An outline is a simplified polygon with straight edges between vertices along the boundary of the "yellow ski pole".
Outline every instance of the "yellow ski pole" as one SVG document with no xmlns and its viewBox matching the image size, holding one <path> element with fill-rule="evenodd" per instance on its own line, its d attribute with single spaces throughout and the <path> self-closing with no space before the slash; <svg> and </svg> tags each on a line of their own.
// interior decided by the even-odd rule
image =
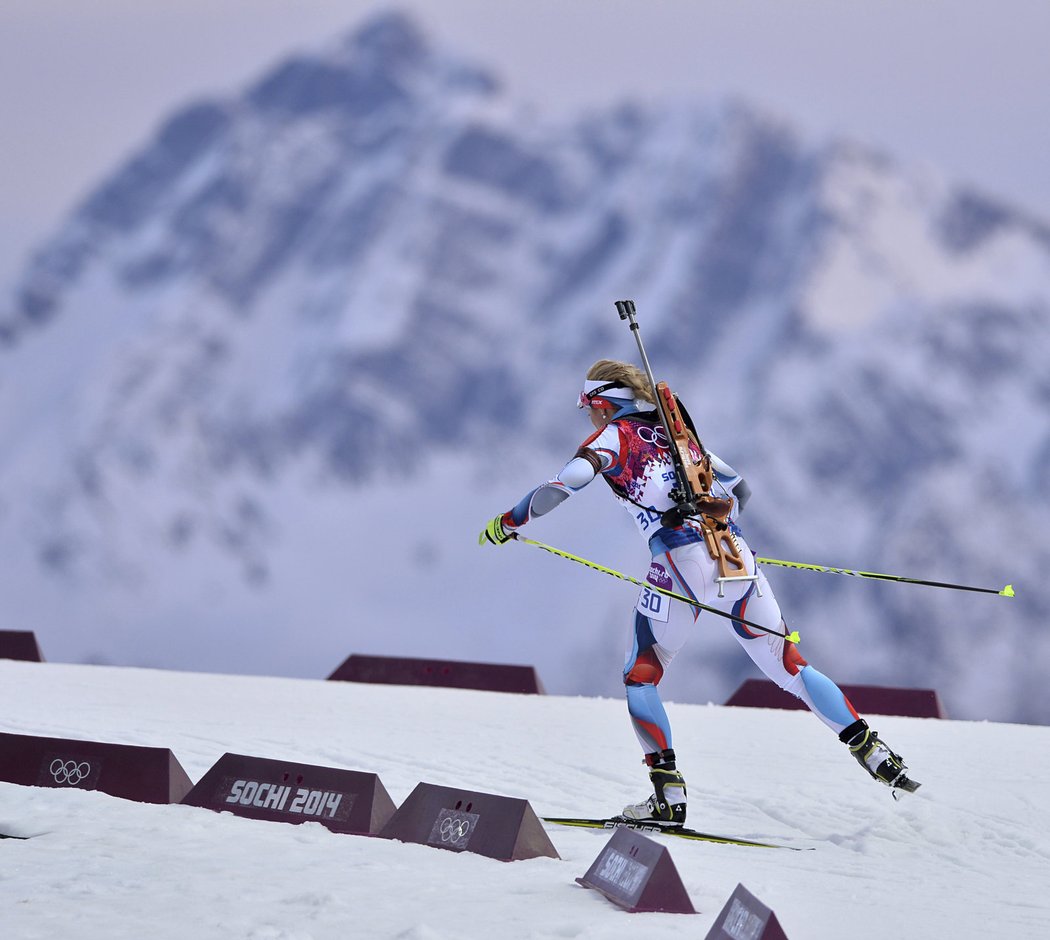
<svg viewBox="0 0 1050 940">
<path fill-rule="evenodd" d="M 730 614 L 686 596 L 657 586 L 649 582 L 644 582 L 621 572 L 517 533 L 512 533 L 512 538 L 522 543 L 534 546 L 555 555 L 575 562 L 597 571 L 646 588 L 652 591 L 722 617 L 742 624 L 754 630 L 782 638 L 796 644 L 800 642 L 800 635 L 796 630 L 786 634 L 762 626 L 737 616 Z"/>
<path fill-rule="evenodd" d="M 985 593 L 1014 598 L 1015 593 L 1012 585 L 1008 584 L 1003 589 L 985 588 L 878 573 L 769 558 L 757 557 L 757 562 L 766 565 L 780 566 L 797 569 L 851 576 L 868 579 L 897 582 L 966 591 Z"/>
</svg>

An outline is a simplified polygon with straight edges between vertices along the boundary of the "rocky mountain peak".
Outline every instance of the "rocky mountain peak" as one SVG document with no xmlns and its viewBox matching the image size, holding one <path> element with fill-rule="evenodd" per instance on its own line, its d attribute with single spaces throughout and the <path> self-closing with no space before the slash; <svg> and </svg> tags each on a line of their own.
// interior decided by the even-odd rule
<svg viewBox="0 0 1050 940">
<path fill-rule="evenodd" d="M 193 104 L 170 117 L 134 157 L 111 174 L 41 249 L 0 311 L 0 549 L 20 567 L 0 603 L 57 624 L 48 655 L 132 657 L 138 635 L 181 626 L 184 611 L 202 636 L 228 635 L 226 668 L 284 668 L 273 648 L 294 612 L 306 657 L 330 645 L 404 635 L 407 653 L 440 636 L 443 655 L 502 658 L 511 651 L 550 670 L 549 689 L 580 690 L 547 651 L 563 647 L 565 624 L 576 624 L 585 656 L 608 638 L 608 616 L 585 590 L 545 588 L 532 613 L 506 609 L 507 576 L 477 557 L 475 525 L 557 470 L 587 433 L 571 404 L 582 371 L 598 356 L 634 358 L 636 351 L 611 311 L 613 298 L 636 299 L 650 354 L 700 422 L 707 445 L 747 476 L 755 493 L 744 524 L 768 555 L 953 581 L 1011 582 L 1020 587 L 996 635 L 1050 615 L 1045 603 L 1022 587 L 1045 571 L 1050 439 L 1044 363 L 1050 359 L 1050 247 L 1045 228 L 894 161 L 853 150 L 819 148 L 755 111 L 700 104 L 610 108 L 555 124 L 522 117 L 485 71 L 446 55 L 405 15 L 372 18 L 345 40 L 269 67 L 244 93 Z M 986 658 L 971 655 L 987 635 L 981 610 L 932 595 L 879 593 L 872 585 L 807 583 L 801 574 L 780 584 L 790 617 L 829 625 L 841 646 L 821 660 L 844 681 L 937 682 L 950 704 L 966 702 L 965 684 L 999 675 L 997 715 L 1033 716 L 1041 633 L 1025 632 L 1026 657 L 1000 643 Z M 589 519 L 570 534 L 604 559 L 617 539 Z M 499 630 L 464 609 L 535 618 L 535 630 Z M 997 510 L 974 524 L 974 480 L 990 481 Z M 710 655 L 695 664 L 710 690 L 736 676 Z M 567 521 L 595 510 L 582 500 L 558 511 Z M 413 581 L 411 598 L 390 595 L 391 578 Z M 548 575 L 519 555 L 514 563 L 546 585 Z M 916 624 L 950 623 L 952 643 Z"/>
</svg>

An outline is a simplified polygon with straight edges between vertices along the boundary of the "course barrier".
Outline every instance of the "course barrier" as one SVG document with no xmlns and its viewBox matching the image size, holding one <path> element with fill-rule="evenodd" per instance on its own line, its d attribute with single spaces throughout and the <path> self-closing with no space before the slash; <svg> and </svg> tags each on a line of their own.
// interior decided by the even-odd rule
<svg viewBox="0 0 1050 940">
<path fill-rule="evenodd" d="M 504 861 L 522 860 L 537 857 L 560 858 L 531 805 L 526 800 L 419 783 L 378 835 L 385 838 L 426 845 L 458 852 L 470 852 Z"/>
<path fill-rule="evenodd" d="M 317 822 L 335 832 L 358 834 L 376 834 L 394 813 L 395 805 L 376 774 L 234 754 L 226 752 L 183 799 L 181 803 L 250 818 L 289 823 Z"/>
<path fill-rule="evenodd" d="M 613 835 L 584 875 L 576 880 L 580 885 L 597 890 L 616 905 L 632 913 L 639 912 L 697 913 L 693 906 L 667 848 L 635 830 L 620 827 Z"/>
<path fill-rule="evenodd" d="M 148 803 L 177 803 L 193 788 L 190 780 L 170 749 L 57 738 L 0 733 L 0 780 L 22 785 L 97 790 L 119 798 Z"/>
<path fill-rule="evenodd" d="M 736 888 L 715 920 L 714 925 L 703 940 L 767 940 L 788 940 L 774 912 L 748 891 L 741 883 Z"/>
<path fill-rule="evenodd" d="M 481 663 L 354 654 L 350 656 L 329 676 L 329 680 L 387 684 L 445 687 L 529 694 L 544 694 L 544 690 L 533 666 Z"/>
<path fill-rule="evenodd" d="M 840 688 L 861 715 L 891 715 L 913 717 L 946 719 L 947 715 L 937 692 L 933 690 L 885 687 L 864 685 L 841 685 Z M 771 681 L 763 679 L 747 679 L 724 704 L 731 706 L 790 709 L 805 709 L 806 705 L 794 696 L 784 691 Z"/>
<path fill-rule="evenodd" d="M 0 630 L 0 659 L 6 659 L 35 662 L 44 662 L 43 657 L 34 633 L 30 631 L 18 631 Z"/>
</svg>

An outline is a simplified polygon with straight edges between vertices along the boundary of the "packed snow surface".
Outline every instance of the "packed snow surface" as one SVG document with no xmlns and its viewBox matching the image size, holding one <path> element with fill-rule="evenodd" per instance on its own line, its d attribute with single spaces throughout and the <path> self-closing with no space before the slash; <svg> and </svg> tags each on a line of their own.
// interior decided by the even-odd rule
<svg viewBox="0 0 1050 940">
<path fill-rule="evenodd" d="M 813 848 L 800 852 L 664 840 L 698 915 L 629 913 L 577 883 L 610 838 L 605 832 L 546 827 L 559 856 L 504 863 L 474 854 L 332 832 L 317 823 L 294 825 L 253 820 L 188 806 L 140 804 L 89 791 L 0 785 L 0 833 L 31 838 L 0 840 L 0 933 L 4 940 L 218 938 L 469 940 L 473 938 L 598 938 L 704 936 L 739 883 L 773 909 L 791 940 L 833 938 L 1050 937 L 1050 817 L 1045 810 L 1046 781 L 1050 778 L 1050 727 L 878 716 L 873 725 L 908 762 L 923 789 L 899 803 L 861 771 L 829 731 L 808 713 L 673 703 L 669 705 L 680 762 L 690 784 L 690 824 L 704 830 Z M 648 786 L 622 701 L 84 666 L 0 661 L 0 731 L 170 748 L 194 782 L 227 752 L 376 773 L 399 806 L 420 781 L 528 800 L 538 815 L 605 815 L 643 796 Z"/>
</svg>

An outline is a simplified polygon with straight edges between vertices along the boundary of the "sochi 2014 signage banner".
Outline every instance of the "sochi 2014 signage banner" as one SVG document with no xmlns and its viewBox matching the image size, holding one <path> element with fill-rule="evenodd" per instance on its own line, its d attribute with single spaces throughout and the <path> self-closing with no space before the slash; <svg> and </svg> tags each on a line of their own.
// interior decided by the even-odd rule
<svg viewBox="0 0 1050 940">
<path fill-rule="evenodd" d="M 289 823 L 317 822 L 336 832 L 374 834 L 383 827 L 396 808 L 388 793 L 376 774 L 227 753 L 213 766 L 181 802 L 250 818 Z"/>
</svg>

